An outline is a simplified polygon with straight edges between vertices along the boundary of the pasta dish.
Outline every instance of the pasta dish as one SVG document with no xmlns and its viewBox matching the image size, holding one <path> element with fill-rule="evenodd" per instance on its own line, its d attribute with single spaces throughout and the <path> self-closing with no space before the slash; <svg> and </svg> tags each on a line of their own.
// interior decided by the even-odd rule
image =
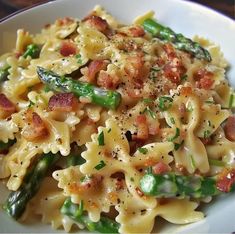
<svg viewBox="0 0 235 234">
<path fill-rule="evenodd" d="M 235 119 L 232 110 L 235 105 L 234 91 L 229 84 L 225 76 L 228 65 L 219 46 L 208 40 L 199 36 L 190 39 L 155 20 L 153 11 L 138 17 L 129 25 L 122 24 L 100 6 L 96 6 L 83 20 L 68 17 L 57 19 L 54 23 L 45 25 L 39 33 L 33 35 L 24 29 L 18 29 L 15 46 L 12 50 L 0 56 L 0 177 L 10 193 L 3 206 L 5 213 L 20 222 L 24 222 L 32 217 L 36 217 L 46 223 L 50 223 L 54 229 L 62 228 L 67 232 L 73 229 L 86 229 L 92 232 L 109 233 L 149 233 L 153 231 L 155 221 L 160 217 L 174 224 L 183 224 L 195 222 L 203 219 L 204 215 L 200 210 L 200 204 L 210 202 L 212 198 L 221 194 L 232 192 L 235 188 Z"/>
</svg>

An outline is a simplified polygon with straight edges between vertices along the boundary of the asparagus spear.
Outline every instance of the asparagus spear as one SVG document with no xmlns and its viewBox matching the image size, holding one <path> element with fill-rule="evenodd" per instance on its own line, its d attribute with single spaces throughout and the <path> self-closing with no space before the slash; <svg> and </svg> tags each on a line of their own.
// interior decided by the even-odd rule
<svg viewBox="0 0 235 234">
<path fill-rule="evenodd" d="M 107 233 L 120 233 L 118 232 L 119 226 L 119 224 L 112 220 L 106 217 L 101 217 L 99 222 L 92 222 L 87 215 L 84 214 L 83 207 L 83 203 L 82 201 L 79 205 L 72 203 L 71 198 L 67 198 L 64 203 L 61 209 L 61 213 L 68 216 L 69 217 L 75 221 L 84 225 L 88 230 L 92 232 Z"/>
<path fill-rule="evenodd" d="M 87 83 L 80 82 L 69 77 L 62 76 L 62 77 L 55 73 L 51 71 L 45 69 L 41 67 L 37 67 L 37 72 L 42 82 L 46 83 L 49 87 L 51 89 L 58 92 L 72 92 L 75 96 L 80 97 L 86 97 L 90 99 L 92 103 L 103 106 L 107 108 L 116 109 L 120 103 L 121 99 L 121 95 L 118 92 L 104 89 L 96 87 L 94 85 Z"/>
<path fill-rule="evenodd" d="M 19 189 L 19 190 L 11 192 L 8 198 L 3 207 L 6 212 L 12 217 L 16 219 L 20 218 L 24 211 L 29 200 L 36 194 L 40 187 L 40 185 L 48 170 L 58 159 L 60 155 L 56 154 L 49 153 L 43 155 L 29 173 L 27 173 L 24 179 L 23 183 Z"/>
<path fill-rule="evenodd" d="M 29 44 L 31 45 L 28 45 L 24 54 L 23 55 L 24 58 L 28 58 L 26 57 L 29 56 L 32 58 L 38 58 L 40 53 L 40 47 L 38 45 L 34 44 Z"/>
<path fill-rule="evenodd" d="M 200 46 L 200 44 L 191 40 L 191 39 L 187 38 L 181 34 L 175 33 L 173 30 L 158 23 L 152 19 L 147 19 L 143 22 L 143 26 L 146 31 L 150 33 L 155 37 L 159 38 L 160 40 L 164 40 L 164 41 L 173 43 L 174 45 L 177 49 L 185 51 L 191 54 L 196 57 L 196 58 L 205 60 L 209 62 L 212 60 L 210 54 L 207 50 Z"/>
<path fill-rule="evenodd" d="M 200 198 L 204 197 L 217 195 L 222 192 L 218 189 L 216 185 L 217 182 L 215 177 L 190 176 L 177 175 L 172 173 L 160 174 L 155 175 L 155 174 L 150 173 L 144 175 L 140 181 L 140 187 L 144 194 L 160 198 L 175 197 L 182 197 L 189 196 L 195 198 Z"/>
<path fill-rule="evenodd" d="M 0 71 L 0 82 L 5 81 L 7 78 L 9 74 L 9 71 L 8 71 L 10 67 L 10 66 L 5 67 L 7 68 L 1 68 Z"/>
<path fill-rule="evenodd" d="M 7 141 L 9 142 L 5 143 L 1 141 L 0 142 L 0 152 L 2 150 L 6 150 L 7 149 L 11 146 L 16 142 L 15 138 L 14 140 L 9 140 Z"/>
</svg>

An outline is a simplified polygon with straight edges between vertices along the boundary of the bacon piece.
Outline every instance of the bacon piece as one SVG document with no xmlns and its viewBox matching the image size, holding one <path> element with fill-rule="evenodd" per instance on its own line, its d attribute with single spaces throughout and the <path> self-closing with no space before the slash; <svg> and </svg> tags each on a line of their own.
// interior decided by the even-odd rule
<svg viewBox="0 0 235 234">
<path fill-rule="evenodd" d="M 180 90 L 180 94 L 184 96 L 187 96 L 191 94 L 192 92 L 192 88 L 190 87 L 182 87 Z"/>
<path fill-rule="evenodd" d="M 111 75 L 104 71 L 101 71 L 99 74 L 98 79 L 97 77 L 97 82 L 98 86 L 103 87 L 107 89 L 114 89 L 118 86 L 120 79 L 117 75 Z"/>
<path fill-rule="evenodd" d="M 146 117 L 145 115 L 138 115 L 136 118 L 137 131 L 137 135 L 133 135 L 134 138 L 138 140 L 147 140 L 149 135 L 149 131 Z"/>
<path fill-rule="evenodd" d="M 50 99 L 48 104 L 48 108 L 50 111 L 54 111 L 67 112 L 76 111 L 78 108 L 78 101 L 76 97 L 71 93 L 60 93 L 53 95 Z"/>
<path fill-rule="evenodd" d="M 48 137 L 49 132 L 45 123 L 37 113 L 30 110 L 29 109 L 26 113 L 26 120 L 28 124 L 28 126 L 23 130 L 22 134 L 24 138 L 30 141 L 36 141 L 46 137 L 47 135 Z"/>
<path fill-rule="evenodd" d="M 228 118 L 224 127 L 225 134 L 226 138 L 230 140 L 231 141 L 235 141 L 235 116 L 232 116 L 228 117 Z"/>
<path fill-rule="evenodd" d="M 16 112 L 16 107 L 5 95 L 5 94 L 0 93 L 0 118 L 4 118 L 2 119 L 9 117 L 12 113 Z"/>
<path fill-rule="evenodd" d="M 167 56 L 170 60 L 174 60 L 172 59 L 177 58 L 177 55 L 175 49 L 172 44 L 168 43 L 166 44 L 164 44 L 163 47 L 164 51 L 166 52 Z"/>
<path fill-rule="evenodd" d="M 77 52 L 77 48 L 75 44 L 73 42 L 69 41 L 63 41 L 60 48 L 60 54 L 66 57 L 71 55 L 75 55 Z"/>
<path fill-rule="evenodd" d="M 138 83 L 143 83 L 143 68 L 144 64 L 143 55 L 141 54 L 137 54 L 139 55 L 133 56 L 128 57 L 127 62 L 127 64 L 124 69 L 130 79 Z"/>
<path fill-rule="evenodd" d="M 87 190 L 93 191 L 101 187 L 100 186 L 100 185 L 103 179 L 103 176 L 99 175 L 92 175 L 92 176 L 88 178 L 84 178 L 84 179 L 80 184 L 74 183 L 76 184 L 71 184 L 69 187 L 71 191 L 78 192 L 87 192 Z"/>
<path fill-rule="evenodd" d="M 235 182 L 235 168 L 230 169 L 226 168 L 219 174 L 218 179 L 216 185 L 218 190 L 222 191 L 223 192 L 230 192 L 231 188 Z"/>
<path fill-rule="evenodd" d="M 163 71 L 166 78 L 170 80 L 172 82 L 178 85 L 181 81 L 181 77 L 185 74 L 186 70 L 186 69 L 183 65 L 181 60 L 177 58 L 174 58 L 173 60 L 168 63 L 163 67 Z"/>
<path fill-rule="evenodd" d="M 156 174 L 162 174 L 170 171 L 170 167 L 164 163 L 163 162 L 159 162 L 153 166 L 152 169 L 153 173 Z"/>
<path fill-rule="evenodd" d="M 207 90 L 211 89 L 212 86 L 214 82 L 215 81 L 211 78 L 213 77 L 213 73 L 205 69 L 201 69 L 197 71 L 193 76 L 193 77 L 196 82 L 196 86 L 199 88 L 205 89 Z"/>
<path fill-rule="evenodd" d="M 129 29 L 131 36 L 136 37 L 143 37 L 145 34 L 145 32 L 143 28 L 139 26 L 134 26 L 136 27 L 132 27 Z"/>
<path fill-rule="evenodd" d="M 89 83 L 93 83 L 98 72 L 102 71 L 100 70 L 105 70 L 107 68 L 108 62 L 107 60 L 94 60 L 89 64 L 88 68 L 87 77 L 87 79 Z"/>
<path fill-rule="evenodd" d="M 106 20 L 101 18 L 101 17 L 95 15 L 91 15 L 87 17 L 82 21 L 84 21 L 92 27 L 97 29 L 99 31 L 105 34 L 109 29 L 109 25 Z"/>
</svg>

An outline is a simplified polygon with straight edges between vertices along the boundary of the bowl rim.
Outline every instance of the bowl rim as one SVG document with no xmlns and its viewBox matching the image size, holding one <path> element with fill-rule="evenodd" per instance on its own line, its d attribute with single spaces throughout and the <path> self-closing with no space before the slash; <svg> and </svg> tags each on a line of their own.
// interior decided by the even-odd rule
<svg viewBox="0 0 235 234">
<path fill-rule="evenodd" d="M 44 0 L 44 1 L 37 3 L 34 4 L 30 6 L 22 8 L 23 9 L 19 9 L 14 12 L 11 13 L 0 19 L 0 24 L 1 24 L 17 15 L 24 12 L 25 11 L 27 11 L 33 8 L 35 8 L 41 5 L 43 5 L 47 4 L 51 2 L 55 2 L 57 0 Z"/>
<path fill-rule="evenodd" d="M 32 5 L 18 10 L 0 19 L 0 24 L 4 23 L 5 21 L 9 20 L 14 17 L 26 11 L 30 10 L 39 6 L 48 4 L 57 2 L 61 2 L 65 0 L 44 0 L 44 1 Z M 194 5 L 198 7 L 200 7 L 208 11 L 210 11 L 214 13 L 216 15 L 220 17 L 227 18 L 225 19 L 233 23 L 235 22 L 235 19 L 233 19 L 230 17 L 222 13 L 217 10 L 205 5 L 203 5 L 197 2 L 195 2 L 188 0 L 181 0 L 181 2 L 183 2 L 186 4 Z M 178 0 L 173 0 L 176 1 L 180 1 Z"/>
</svg>

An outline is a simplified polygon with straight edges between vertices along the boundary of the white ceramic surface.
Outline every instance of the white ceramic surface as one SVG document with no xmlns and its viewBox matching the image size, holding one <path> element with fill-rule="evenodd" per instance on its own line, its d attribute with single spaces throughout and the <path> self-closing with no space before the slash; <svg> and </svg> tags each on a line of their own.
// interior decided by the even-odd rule
<svg viewBox="0 0 235 234">
<path fill-rule="evenodd" d="M 178 32 L 182 32 L 186 36 L 191 37 L 196 34 L 206 37 L 215 42 L 220 44 L 225 56 L 230 63 L 231 67 L 227 75 L 231 83 L 235 86 L 235 23 L 234 21 L 215 12 L 199 5 L 185 1 L 177 0 L 115 0 L 58 0 L 25 11 L 11 17 L 0 23 L 0 53 L 5 52 L 13 47 L 17 28 L 24 28 L 32 33 L 38 32 L 42 26 L 55 20 L 60 17 L 68 16 L 80 18 L 85 16 L 94 6 L 98 4 L 103 6 L 119 20 L 124 23 L 131 23 L 133 18 L 150 10 L 154 10 L 159 21 L 167 25 Z M 193 233 L 232 233 L 235 229 L 235 193 L 215 199 L 216 201 L 203 207 L 206 215 L 206 218 L 200 222 L 188 225 L 173 225 L 163 222 L 158 221 L 156 227 L 156 232 Z M 27 233 L 44 232 L 49 233 L 62 231 L 53 231 L 50 226 L 35 222 L 25 225 L 20 224 L 13 221 L 0 210 L 0 233 Z M 1 184 L 0 187 L 0 205 L 5 199 L 6 192 Z"/>
</svg>

